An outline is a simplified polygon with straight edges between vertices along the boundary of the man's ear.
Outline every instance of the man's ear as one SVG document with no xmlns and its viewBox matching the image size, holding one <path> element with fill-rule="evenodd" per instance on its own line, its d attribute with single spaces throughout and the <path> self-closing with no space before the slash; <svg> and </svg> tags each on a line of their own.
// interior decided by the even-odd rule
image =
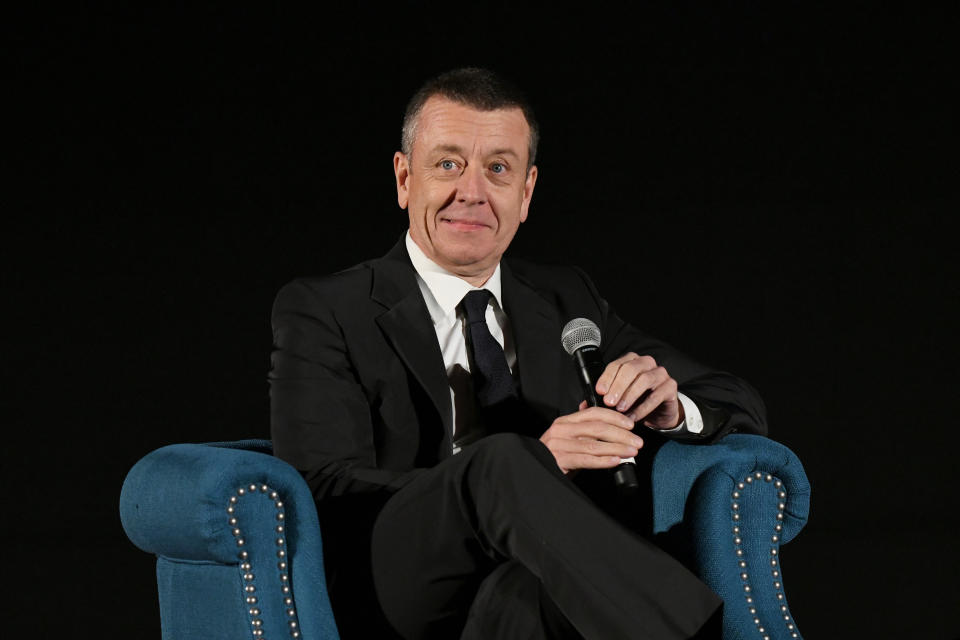
<svg viewBox="0 0 960 640">
<path fill-rule="evenodd" d="M 524 188 L 523 199 L 521 205 L 520 221 L 523 222 L 527 219 L 529 207 L 537 178 L 538 172 L 537 168 L 534 164 L 528 171 L 524 184 Z"/>
<path fill-rule="evenodd" d="M 409 199 L 408 182 L 410 173 L 408 159 L 406 155 L 399 151 L 394 154 L 393 163 L 396 181 L 398 203 L 401 209 L 406 209 L 408 204 Z"/>
</svg>

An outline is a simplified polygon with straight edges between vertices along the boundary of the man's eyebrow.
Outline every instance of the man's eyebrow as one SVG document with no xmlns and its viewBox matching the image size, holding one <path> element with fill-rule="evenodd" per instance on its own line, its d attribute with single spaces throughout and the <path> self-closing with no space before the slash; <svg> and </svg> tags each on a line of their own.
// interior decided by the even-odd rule
<svg viewBox="0 0 960 640">
<path fill-rule="evenodd" d="M 452 153 L 456 153 L 463 154 L 463 148 L 458 145 L 448 144 L 444 144 L 435 146 L 431 151 L 433 153 L 441 152 Z"/>
<path fill-rule="evenodd" d="M 462 146 L 451 144 L 442 144 L 434 147 L 431 152 L 434 153 L 458 153 L 462 155 L 465 153 Z M 497 148 L 487 154 L 488 156 L 501 155 L 508 155 L 519 158 L 519 154 L 511 148 Z"/>
<path fill-rule="evenodd" d="M 519 158 L 519 154 L 511 148 L 499 148 L 501 149 L 496 149 L 488 155 L 510 155 Z"/>
</svg>

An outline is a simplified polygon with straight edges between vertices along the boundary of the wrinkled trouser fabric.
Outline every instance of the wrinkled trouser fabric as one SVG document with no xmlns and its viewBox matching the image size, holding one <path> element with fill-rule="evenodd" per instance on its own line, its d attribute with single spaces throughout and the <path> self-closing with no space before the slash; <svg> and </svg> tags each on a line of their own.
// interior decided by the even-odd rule
<svg viewBox="0 0 960 640">
<path fill-rule="evenodd" d="M 377 596 L 389 622 L 407 639 L 582 638 L 589 640 L 645 639 L 666 640 L 700 637 L 718 622 L 722 600 L 676 560 L 602 511 L 557 468 L 553 456 L 540 441 L 513 434 L 490 435 L 421 475 L 389 499 L 375 522 L 372 540 L 372 570 Z"/>
</svg>

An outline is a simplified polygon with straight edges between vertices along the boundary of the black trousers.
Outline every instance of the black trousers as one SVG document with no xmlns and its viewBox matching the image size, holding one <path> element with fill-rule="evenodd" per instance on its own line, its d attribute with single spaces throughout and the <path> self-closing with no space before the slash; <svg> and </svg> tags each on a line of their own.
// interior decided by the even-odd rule
<svg viewBox="0 0 960 640">
<path fill-rule="evenodd" d="M 670 555 L 605 514 L 557 468 L 553 456 L 540 441 L 513 434 L 496 434 L 483 439 L 425 473 L 390 498 L 375 521 L 371 546 L 372 572 L 378 600 L 389 622 L 405 639 L 468 639 L 585 638 L 589 640 L 702 638 L 719 629 L 720 598 Z"/>
</svg>

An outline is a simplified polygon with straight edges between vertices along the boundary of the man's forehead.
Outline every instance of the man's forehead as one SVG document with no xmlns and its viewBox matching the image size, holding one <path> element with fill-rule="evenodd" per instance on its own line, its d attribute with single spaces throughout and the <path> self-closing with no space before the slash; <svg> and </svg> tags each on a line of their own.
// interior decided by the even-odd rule
<svg viewBox="0 0 960 640">
<path fill-rule="evenodd" d="M 518 107 L 485 111 L 441 97 L 433 96 L 425 103 L 420 113 L 416 128 L 416 138 L 431 148 L 456 146 L 462 142 L 475 140 L 485 147 L 490 146 L 502 150 L 511 149 L 518 155 L 526 150 L 529 139 L 530 130 L 522 110 Z"/>
</svg>

